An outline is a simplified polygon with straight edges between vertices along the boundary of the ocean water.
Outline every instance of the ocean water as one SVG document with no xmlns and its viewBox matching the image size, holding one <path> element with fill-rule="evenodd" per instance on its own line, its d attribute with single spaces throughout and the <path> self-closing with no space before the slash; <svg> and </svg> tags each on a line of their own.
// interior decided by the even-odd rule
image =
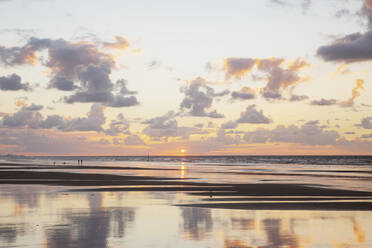
<svg viewBox="0 0 372 248">
<path fill-rule="evenodd" d="M 15 184 L 0 184 L 0 247 L 82 248 L 153 247 L 267 248 L 285 247 L 292 248 L 372 248 L 372 211 L 362 211 L 268 210 L 242 210 L 187 207 L 179 205 L 208 200 L 182 192 L 128 192 L 70 191 L 77 187 Z M 2 156 L 0 163 L 7 163 L 0 167 L 1 173 L 11 170 L 24 170 L 19 164 L 27 164 L 27 168 L 36 171 L 48 171 L 52 166 L 54 171 L 169 177 L 193 182 L 236 183 L 288 183 L 310 185 L 321 187 L 372 191 L 372 157 L 336 157 L 294 156 L 184 157 L 150 157 L 150 161 L 145 157 L 26 157 Z M 85 160 L 81 169 L 68 169 L 76 165 L 79 158 Z"/>
</svg>

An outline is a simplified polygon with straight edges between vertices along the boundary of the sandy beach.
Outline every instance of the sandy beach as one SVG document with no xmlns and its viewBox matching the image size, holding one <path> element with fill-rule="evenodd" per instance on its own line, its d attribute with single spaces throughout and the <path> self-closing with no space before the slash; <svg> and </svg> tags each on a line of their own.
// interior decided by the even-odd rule
<svg viewBox="0 0 372 248">
<path fill-rule="evenodd" d="M 122 191 L 133 192 L 184 192 L 199 198 L 199 203 L 183 204 L 179 206 L 210 208 L 243 209 L 258 209 L 297 210 L 372 210 L 372 192 L 366 191 L 334 189 L 315 185 L 265 183 L 259 184 L 205 183 L 193 182 L 191 178 L 187 179 L 174 177 L 134 176 L 128 176 L 99 173 L 99 170 L 127 171 L 134 170 L 157 170 L 151 168 L 84 166 L 49 166 L 21 164 L 0 164 L 0 184 L 44 185 L 57 186 L 69 186 L 67 191 L 84 192 L 118 192 Z M 72 172 L 61 172 L 61 170 L 67 170 Z M 159 170 L 173 170 L 160 168 Z M 93 174 L 90 170 L 94 170 Z"/>
</svg>

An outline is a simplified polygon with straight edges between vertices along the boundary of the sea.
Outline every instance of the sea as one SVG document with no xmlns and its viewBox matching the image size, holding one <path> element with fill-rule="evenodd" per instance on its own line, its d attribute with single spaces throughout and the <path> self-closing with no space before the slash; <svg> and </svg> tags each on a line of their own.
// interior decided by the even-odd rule
<svg viewBox="0 0 372 248">
<path fill-rule="evenodd" d="M 146 247 L 199 247 L 222 248 L 274 248 L 278 247 L 299 248 L 365 248 L 372 247 L 372 211 L 323 210 L 241 209 L 222 209 L 186 206 L 187 204 L 207 201 L 209 197 L 194 196 L 186 192 L 130 191 L 76 191 L 76 186 L 34 185 L 20 184 L 0 184 L 0 247 L 46 247 L 50 248 L 71 247 L 87 248 Z M 121 175 L 135 175 L 171 178 L 193 182 L 252 184 L 297 184 L 323 188 L 372 191 L 372 156 L 78 156 L 22 156 L 6 155 L 0 157 L 0 172 L 22 170 L 26 167 L 35 171 L 45 171 L 54 166 L 53 171 L 95 173 Z M 69 166 L 78 166 L 78 160 L 83 160 L 82 169 L 69 170 Z"/>
</svg>

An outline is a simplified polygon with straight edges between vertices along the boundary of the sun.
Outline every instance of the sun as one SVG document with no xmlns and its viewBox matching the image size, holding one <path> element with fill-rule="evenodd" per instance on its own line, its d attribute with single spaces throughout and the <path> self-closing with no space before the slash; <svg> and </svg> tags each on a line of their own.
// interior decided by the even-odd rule
<svg viewBox="0 0 372 248">
<path fill-rule="evenodd" d="M 180 151 L 181 153 L 185 153 L 187 151 L 185 149 L 181 149 Z"/>
</svg>

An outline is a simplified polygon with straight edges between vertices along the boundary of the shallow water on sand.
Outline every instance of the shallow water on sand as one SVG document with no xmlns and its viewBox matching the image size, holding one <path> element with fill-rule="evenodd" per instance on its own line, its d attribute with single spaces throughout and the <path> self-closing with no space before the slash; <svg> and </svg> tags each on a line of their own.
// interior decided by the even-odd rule
<svg viewBox="0 0 372 248">
<path fill-rule="evenodd" d="M 0 247 L 77 247 L 82 248 L 105 247 L 109 248 L 126 247 L 233 247 L 245 248 L 256 247 L 326 248 L 345 247 L 372 247 L 372 211 L 278 211 L 211 209 L 192 207 L 179 207 L 174 204 L 194 202 L 194 197 L 181 192 L 70 192 L 68 187 L 60 187 L 29 185 L 0 185 Z"/>
<path fill-rule="evenodd" d="M 331 163 L 323 158 L 329 164 L 293 163 L 289 164 L 285 163 L 269 163 L 265 162 L 259 163 L 229 163 L 220 162 L 216 163 L 171 161 L 167 162 L 145 161 L 109 161 L 99 160 L 91 158 L 85 161 L 83 166 L 78 167 L 75 158 L 68 160 L 58 159 L 54 167 L 54 160 L 50 159 L 29 159 L 6 160 L 2 161 L 21 164 L 34 164 L 36 168 L 33 170 L 44 170 L 43 167 L 49 167 L 53 166 L 53 171 L 70 172 L 99 173 L 121 175 L 166 177 L 179 178 L 189 181 L 197 182 L 220 183 L 284 183 L 321 186 L 322 187 L 353 190 L 372 191 L 372 162 L 372 158 L 363 164 L 359 164 L 360 158 L 357 157 L 348 164 L 344 162 L 344 164 Z M 19 166 L 5 165 L 7 167 L 12 167 L 16 168 Z M 0 170 L 4 165 L 2 166 L 0 161 Z M 90 167 L 96 167 L 94 168 L 86 169 Z"/>
</svg>

